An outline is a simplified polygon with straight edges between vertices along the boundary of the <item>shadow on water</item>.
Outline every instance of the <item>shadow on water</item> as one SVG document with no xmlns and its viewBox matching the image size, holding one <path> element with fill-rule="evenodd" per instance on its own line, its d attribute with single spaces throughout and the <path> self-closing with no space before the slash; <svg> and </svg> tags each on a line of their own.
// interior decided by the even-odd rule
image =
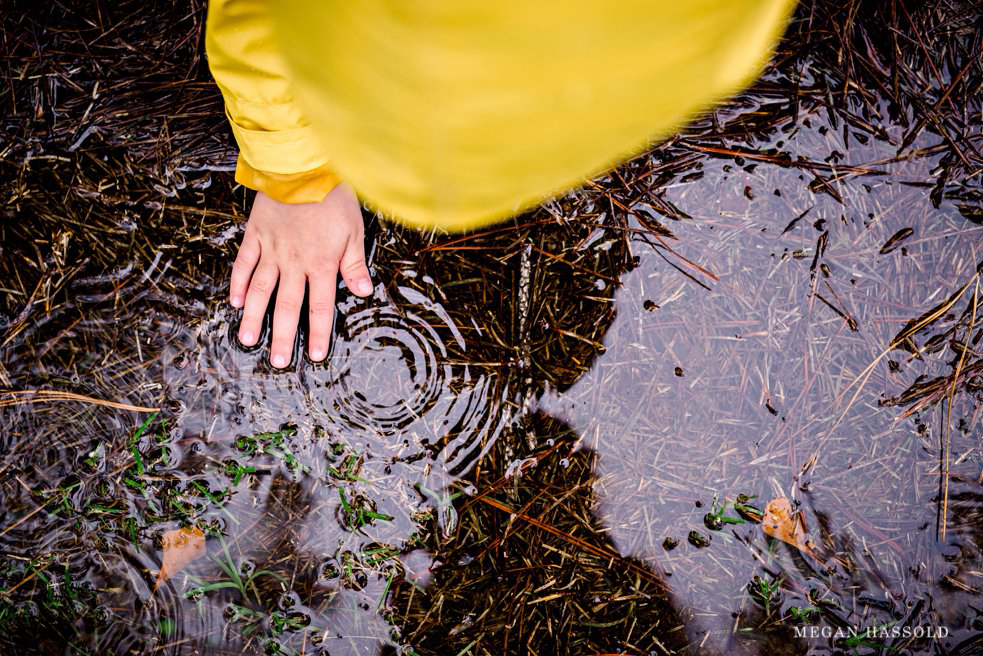
<svg viewBox="0 0 983 656">
<path fill-rule="evenodd" d="M 204 7 L 192 1 L 176 21 L 172 5 L 118 2 L 89 22 L 50 6 L 44 16 L 11 11 L 4 19 L 9 111 L 3 120 L 0 279 L 0 644 L 19 653 L 314 653 L 349 654 L 624 653 L 979 653 L 983 488 L 980 417 L 983 320 L 978 287 L 982 237 L 980 16 L 969 2 L 928 8 L 909 3 L 805 3 L 766 75 L 753 88 L 617 171 L 499 227 L 463 237 L 422 234 L 375 222 L 369 231 L 376 292 L 364 300 L 341 292 L 332 351 L 324 364 L 306 362 L 300 341 L 288 371 L 270 369 L 263 350 L 238 346 L 224 287 L 248 203 L 228 174 L 232 162 L 219 99 L 198 56 Z M 739 494 L 759 505 L 787 496 L 802 516 L 821 559 L 767 536 L 759 524 L 735 512 Z M 156 586 L 166 534 L 190 526 L 203 532 L 207 552 Z M 918 628 L 947 631 L 941 638 L 904 635 Z"/>
</svg>

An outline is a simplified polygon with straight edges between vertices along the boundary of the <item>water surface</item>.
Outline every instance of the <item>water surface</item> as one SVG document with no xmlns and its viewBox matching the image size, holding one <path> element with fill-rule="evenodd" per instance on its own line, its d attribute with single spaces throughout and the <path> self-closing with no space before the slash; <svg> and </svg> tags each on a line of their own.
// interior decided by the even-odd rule
<svg viewBox="0 0 983 656">
<path fill-rule="evenodd" d="M 57 55 L 45 64 L 19 41 L 24 67 L 51 73 L 18 82 L 4 150 L 0 328 L 0 588 L 0 640 L 18 653 L 628 653 L 973 653 L 980 649 L 981 484 L 980 371 L 981 117 L 978 19 L 963 5 L 930 10 L 804 5 L 773 66 L 752 89 L 606 177 L 496 228 L 465 237 L 415 233 L 372 219 L 368 247 L 377 289 L 364 300 L 341 291 L 332 351 L 322 365 L 304 360 L 303 336 L 287 371 L 270 368 L 265 347 L 244 350 L 235 340 L 237 315 L 226 303 L 226 280 L 249 200 L 230 183 L 228 136 L 214 129 L 221 115 L 192 43 L 176 42 L 152 77 L 132 93 L 69 92 L 66 81 L 129 74 L 147 64 L 136 54 L 114 73 L 104 66 L 120 51 L 112 38 L 70 75 L 60 65 L 94 30 L 51 11 L 63 31 L 35 35 Z M 829 560 L 820 563 L 746 521 L 708 530 L 703 517 L 721 503 L 729 519 L 741 493 L 763 508 L 770 498 L 790 497 Z M 166 531 L 201 530 L 207 552 L 155 589 Z M 872 644 L 802 633 L 892 626 L 946 628 L 943 639 L 885 637 Z M 32 97 L 59 89 L 53 123 L 26 112 Z M 942 303 L 944 311 L 905 340 L 894 339 L 907 325 Z M 115 115 L 139 101 L 147 116 L 134 124 Z M 200 29 L 201 7 L 193 5 L 181 29 Z M 686 540 L 692 530 L 711 541 L 702 549 Z M 166 22 L 168 12 L 154 9 L 140 20 Z M 140 33 L 138 26 L 119 16 L 121 34 Z M 132 36 L 140 52 L 160 45 Z"/>
</svg>

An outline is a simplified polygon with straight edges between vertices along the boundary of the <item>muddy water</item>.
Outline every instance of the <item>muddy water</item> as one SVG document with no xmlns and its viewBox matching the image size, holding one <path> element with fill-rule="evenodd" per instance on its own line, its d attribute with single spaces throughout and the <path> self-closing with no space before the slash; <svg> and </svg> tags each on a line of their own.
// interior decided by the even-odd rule
<svg viewBox="0 0 983 656">
<path fill-rule="evenodd" d="M 400 644 L 385 616 L 386 591 L 397 577 L 424 586 L 432 563 L 416 533 L 426 530 L 451 533 L 457 520 L 449 495 L 474 490 L 453 483 L 485 453 L 510 418 L 499 384 L 468 366 L 465 339 L 449 315 L 423 292 L 434 284 L 415 285 L 413 270 L 400 269 L 403 284 L 364 300 L 351 297 L 339 306 L 339 327 L 330 358 L 323 364 L 302 363 L 285 373 L 272 371 L 260 350 L 246 352 L 231 338 L 235 318 L 217 294 L 204 305 L 155 311 L 136 300 L 123 315 L 110 305 L 86 316 L 89 329 L 102 339 L 109 322 L 127 323 L 143 346 L 136 346 L 126 329 L 120 337 L 134 350 L 112 374 L 102 370 L 121 346 L 106 344 L 104 353 L 90 353 L 65 379 L 45 377 L 32 362 L 7 361 L 13 388 L 68 388 L 90 401 L 35 402 L 4 409 L 5 471 L 20 489 L 8 488 L 3 549 L 9 580 L 39 579 L 48 583 L 8 610 L 27 635 L 54 618 L 51 605 L 70 606 L 80 626 L 66 627 L 47 649 L 73 634 L 81 649 L 103 653 L 155 646 L 175 651 L 263 649 L 275 644 L 339 642 L 332 653 L 375 653 L 383 644 Z M 207 530 L 209 556 L 156 588 L 164 533 L 191 524 Z M 88 281 L 92 294 L 79 294 L 66 314 L 102 300 L 120 277 L 119 272 Z M 160 412 L 138 414 L 90 404 L 92 399 L 128 405 L 145 397 L 165 399 Z M 36 352 L 44 327 L 25 328 L 17 341 Z M 132 296 L 155 297 L 151 276 L 130 288 Z"/>
<path fill-rule="evenodd" d="M 834 105 L 823 92 L 828 64 L 799 51 L 729 106 L 614 174 L 493 231 L 464 239 L 416 234 L 382 223 L 369 232 L 376 293 L 362 300 L 341 292 L 332 351 L 324 364 L 306 362 L 301 338 L 288 371 L 272 370 L 263 347 L 244 350 L 234 339 L 237 317 L 225 302 L 226 276 L 242 223 L 210 216 L 204 208 L 232 214 L 243 197 L 202 191 L 223 184 L 209 167 L 190 167 L 166 202 L 131 195 L 84 236 L 71 218 L 12 203 L 4 236 L 0 493 L 0 637 L 16 652 L 67 653 L 614 653 L 874 653 L 878 648 L 822 634 L 891 626 L 947 631 L 942 639 L 883 636 L 870 640 L 902 652 L 970 654 L 979 649 L 982 473 L 979 385 L 960 386 L 951 403 L 917 408 L 897 397 L 912 386 L 951 373 L 961 353 L 944 331 L 970 315 L 981 255 L 978 172 L 939 193 L 941 175 L 954 167 L 946 136 L 926 126 L 897 155 L 915 120 L 872 89 L 862 103 Z M 794 500 L 825 563 L 767 536 L 751 520 L 709 530 L 703 516 L 743 493 L 761 508 L 773 497 Z M 184 526 L 202 531 L 206 554 L 159 582 L 165 535 Z M 884 351 L 903 327 L 968 284 L 964 294 L 906 348 Z M 979 98 L 964 109 L 967 158 L 981 139 Z M 765 602 L 754 579 L 777 584 Z M 710 541 L 703 549 L 686 540 L 692 530 Z M 43 178 L 58 162 L 31 163 Z"/>
<path fill-rule="evenodd" d="M 544 396 L 537 407 L 568 422 L 598 456 L 599 515 L 617 549 L 669 574 L 674 602 L 695 612 L 687 629 L 694 642 L 730 650 L 760 624 L 762 608 L 749 597 L 748 586 L 755 576 L 783 577 L 788 588 L 777 602 L 786 609 L 810 607 L 809 595 L 836 602 L 845 627 L 941 625 L 964 638 L 981 629 L 975 607 L 979 587 L 981 474 L 979 401 L 960 397 L 952 405 L 946 538 L 940 539 L 940 445 L 946 438 L 939 409 L 902 419 L 905 408 L 883 403 L 923 376 L 930 378 L 951 370 L 952 351 L 921 359 L 897 349 L 878 365 L 858 393 L 854 383 L 908 321 L 942 301 L 977 274 L 983 228 L 966 220 L 954 206 L 934 207 L 925 187 L 939 161 L 926 159 L 877 166 L 885 174 L 844 180 L 836 185 L 842 201 L 806 190 L 802 171 L 766 163 L 739 166 L 722 159 L 703 161 L 701 180 L 667 186 L 665 197 L 695 220 L 674 225 L 680 254 L 701 264 L 719 278 L 704 289 L 640 244 L 640 266 L 623 276 L 615 298 L 616 314 L 595 366 L 569 390 Z M 800 503 L 809 527 L 854 564 L 828 572 L 790 547 L 769 542 L 757 524 L 742 524 L 717 532 L 705 530 L 703 519 L 715 498 L 734 500 L 738 494 L 757 495 L 762 509 L 769 499 L 793 495 Z M 881 141 L 844 146 L 824 110 L 786 125 L 771 141 L 753 145 L 753 151 L 779 146 L 787 152 L 824 160 L 832 151 L 849 152 L 849 163 L 868 164 L 894 155 Z M 692 528 L 712 537 L 711 546 L 699 554 L 684 541 Z M 901 249 L 881 254 L 886 242 L 905 228 L 914 231 Z M 799 641 L 798 650 L 828 648 L 833 641 Z M 669 552 L 662 549 L 664 536 L 676 537 L 684 546 Z M 808 209 L 810 213 L 784 233 L 788 223 Z M 888 129 L 888 137 L 900 142 L 902 130 Z M 817 242 L 825 235 L 825 250 L 817 257 Z M 820 300 L 820 295 L 841 310 L 843 317 Z"/>
</svg>

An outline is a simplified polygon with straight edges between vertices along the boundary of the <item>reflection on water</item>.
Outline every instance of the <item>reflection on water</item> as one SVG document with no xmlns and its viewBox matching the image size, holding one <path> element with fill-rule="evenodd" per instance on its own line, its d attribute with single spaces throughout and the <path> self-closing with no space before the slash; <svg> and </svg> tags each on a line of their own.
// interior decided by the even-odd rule
<svg viewBox="0 0 983 656">
<path fill-rule="evenodd" d="M 972 653 L 980 648 L 981 471 L 978 294 L 980 124 L 956 115 L 924 123 L 890 84 L 832 95 L 841 82 L 821 34 L 843 21 L 834 8 L 806 7 L 771 69 L 753 90 L 617 172 L 492 231 L 461 237 L 424 235 L 383 225 L 370 232 L 377 291 L 368 299 L 341 294 L 331 354 L 322 365 L 304 361 L 301 340 L 289 371 L 272 370 L 262 349 L 243 350 L 234 338 L 237 318 L 223 298 L 244 197 L 210 171 L 225 155 L 176 153 L 167 188 L 109 140 L 48 160 L 4 158 L 2 185 L 20 200 L 4 216 L 0 284 L 0 384 L 0 448 L 0 643 L 43 653 L 682 653 L 871 653 L 878 648 L 826 638 L 795 638 L 795 628 L 944 625 L 952 635 L 942 642 L 886 638 L 894 651 Z M 746 522 L 708 529 L 703 516 L 740 495 L 794 500 L 817 544 L 836 556 L 823 566 Z M 942 69 L 916 55 L 901 61 L 919 71 L 967 115 L 980 116 L 980 98 L 966 93 L 950 60 L 971 40 L 965 12 L 952 11 L 953 32 L 935 32 Z M 164 532 L 187 525 L 205 531 L 207 551 L 154 592 Z M 858 380 L 904 326 L 969 283 L 962 295 Z M 862 26 L 887 19 L 869 7 L 855 16 L 868 59 L 880 66 L 885 37 Z M 938 403 L 955 372 L 958 385 L 950 407 Z M 711 539 L 705 549 L 686 541 L 691 530 Z"/>
<path fill-rule="evenodd" d="M 302 371 L 302 384 L 324 415 L 325 421 L 340 424 L 336 430 L 374 434 L 391 444 L 400 444 L 404 453 L 398 458 L 411 458 L 425 450 L 442 465 L 438 468 L 454 476 L 469 467 L 488 449 L 508 418 L 494 395 L 494 384 L 490 376 L 470 373 L 466 340 L 442 306 L 411 286 L 396 286 L 392 291 L 397 303 L 364 307 L 357 298 L 341 306 L 344 320 L 338 331 L 324 376 L 320 367 Z M 417 278 L 413 271 L 400 272 L 410 282 Z"/>
</svg>

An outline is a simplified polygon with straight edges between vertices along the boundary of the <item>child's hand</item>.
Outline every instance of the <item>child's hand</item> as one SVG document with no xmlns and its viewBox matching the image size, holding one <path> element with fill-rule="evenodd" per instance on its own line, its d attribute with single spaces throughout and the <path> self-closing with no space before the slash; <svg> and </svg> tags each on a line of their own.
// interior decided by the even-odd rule
<svg viewBox="0 0 983 656">
<path fill-rule="evenodd" d="M 256 345 L 270 297 L 279 279 L 273 322 L 273 336 L 269 362 L 275 367 L 284 368 L 290 363 L 306 282 L 309 287 L 309 319 L 308 354 L 313 361 L 320 361 L 326 356 L 332 327 L 337 276 L 339 271 L 352 293 L 366 297 L 374 290 L 365 262 L 363 239 L 364 231 L 359 203 L 349 185 L 343 183 L 331 191 L 320 204 L 284 204 L 257 193 L 231 275 L 230 300 L 234 307 L 245 307 L 238 335 L 243 345 Z"/>
</svg>

